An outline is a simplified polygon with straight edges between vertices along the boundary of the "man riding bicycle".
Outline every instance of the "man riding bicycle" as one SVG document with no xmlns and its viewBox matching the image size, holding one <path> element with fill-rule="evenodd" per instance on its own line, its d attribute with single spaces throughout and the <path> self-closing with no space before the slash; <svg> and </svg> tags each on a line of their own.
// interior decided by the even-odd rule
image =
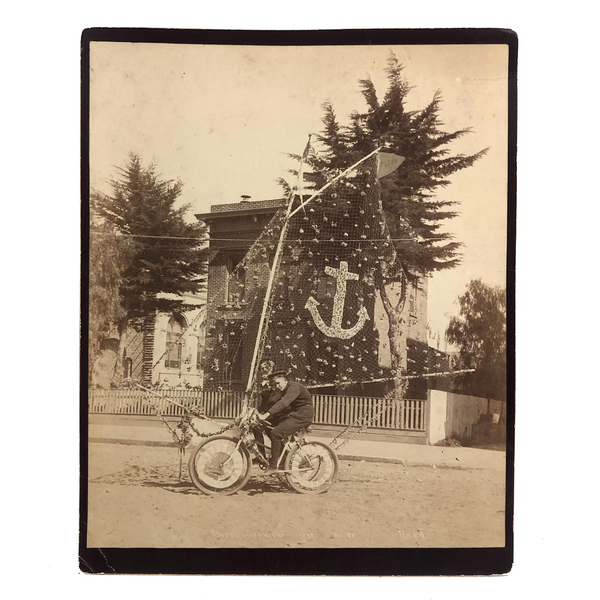
<svg viewBox="0 0 600 600">
<path fill-rule="evenodd" d="M 271 454 L 269 467 L 264 474 L 268 476 L 277 472 L 277 465 L 282 446 L 282 441 L 289 436 L 307 427 L 313 422 L 314 412 L 311 395 L 307 388 L 299 383 L 288 379 L 286 371 L 275 371 L 269 375 L 269 381 L 273 389 L 271 393 L 263 397 L 258 416 L 261 420 L 269 422 L 273 427 L 269 435 L 271 442 Z"/>
</svg>

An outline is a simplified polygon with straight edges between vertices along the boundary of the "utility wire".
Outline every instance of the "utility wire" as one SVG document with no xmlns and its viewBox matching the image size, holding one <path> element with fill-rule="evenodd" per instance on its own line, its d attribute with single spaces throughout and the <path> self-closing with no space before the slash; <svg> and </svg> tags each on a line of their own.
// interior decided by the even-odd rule
<svg viewBox="0 0 600 600">
<path fill-rule="evenodd" d="M 253 242 L 253 239 L 235 238 L 215 238 L 211 237 L 210 240 L 188 237 L 160 236 L 136 234 L 128 234 L 118 233 L 116 237 L 128 237 L 145 238 L 158 239 L 181 240 L 193 240 L 201 242 L 212 241 L 235 242 Z M 351 242 L 363 242 L 361 243 L 372 242 L 401 241 L 416 241 L 420 242 L 427 241 L 445 241 L 450 238 L 443 238 L 435 237 L 433 238 L 423 238 L 419 240 L 415 240 L 414 238 L 376 238 L 360 239 L 344 238 L 344 241 Z M 93 235 L 103 235 L 105 236 L 116 235 L 112 233 L 98 232 L 89 232 Z M 331 242 L 331 240 L 320 240 L 320 242 Z M 339 242 L 339 240 L 334 241 Z"/>
<path fill-rule="evenodd" d="M 171 236 L 145 235 L 147 234 L 132 234 L 122 233 L 104 232 L 90 231 L 91 235 L 107 236 L 124 237 L 148 238 L 157 239 L 191 240 L 201 242 L 208 241 L 208 238 L 204 239 L 197 237 Z"/>
</svg>

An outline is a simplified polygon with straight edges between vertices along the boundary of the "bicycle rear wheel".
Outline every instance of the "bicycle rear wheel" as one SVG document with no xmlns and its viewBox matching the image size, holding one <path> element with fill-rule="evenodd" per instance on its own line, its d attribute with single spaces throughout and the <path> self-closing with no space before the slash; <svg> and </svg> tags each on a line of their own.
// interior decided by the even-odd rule
<svg viewBox="0 0 600 600">
<path fill-rule="evenodd" d="M 237 446 L 237 440 L 228 436 L 218 435 L 207 439 L 197 447 L 192 453 L 189 460 L 189 473 L 194 484 L 203 492 L 209 495 L 228 495 L 239 491 L 248 481 L 251 471 L 251 460 L 247 450 L 243 445 Z"/>
<path fill-rule="evenodd" d="M 338 461 L 335 453 L 328 445 L 315 441 L 311 441 L 292 449 L 285 458 L 285 470 L 290 472 L 285 474 L 286 481 L 292 489 L 300 493 L 323 493 L 329 490 L 336 480 L 338 473 Z"/>
</svg>

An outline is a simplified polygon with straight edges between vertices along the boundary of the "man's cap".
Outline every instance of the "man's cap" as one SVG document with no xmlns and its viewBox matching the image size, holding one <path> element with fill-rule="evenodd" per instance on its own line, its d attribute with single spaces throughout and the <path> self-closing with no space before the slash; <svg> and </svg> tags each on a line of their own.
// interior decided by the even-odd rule
<svg viewBox="0 0 600 600">
<path fill-rule="evenodd" d="M 269 379 L 270 379 L 277 376 L 283 376 L 287 378 L 287 371 L 283 370 L 277 370 L 272 372 L 268 375 Z"/>
</svg>

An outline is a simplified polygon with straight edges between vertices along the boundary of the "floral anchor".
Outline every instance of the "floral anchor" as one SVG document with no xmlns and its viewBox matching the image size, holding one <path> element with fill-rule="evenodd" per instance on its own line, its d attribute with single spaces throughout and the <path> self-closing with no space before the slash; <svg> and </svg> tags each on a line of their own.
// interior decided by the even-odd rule
<svg viewBox="0 0 600 600">
<path fill-rule="evenodd" d="M 325 267 L 325 272 L 337 280 L 336 289 L 333 306 L 331 325 L 327 326 L 318 311 L 319 302 L 312 297 L 309 297 L 305 306 L 310 312 L 313 319 L 317 327 L 327 336 L 342 339 L 349 339 L 355 336 L 363 327 L 365 323 L 369 318 L 367 311 L 364 306 L 359 309 L 358 316 L 358 321 L 351 329 L 342 329 L 342 322 L 346 292 L 346 280 L 358 280 L 358 274 L 349 272 L 347 262 L 341 260 L 339 270 L 328 266 Z"/>
</svg>

